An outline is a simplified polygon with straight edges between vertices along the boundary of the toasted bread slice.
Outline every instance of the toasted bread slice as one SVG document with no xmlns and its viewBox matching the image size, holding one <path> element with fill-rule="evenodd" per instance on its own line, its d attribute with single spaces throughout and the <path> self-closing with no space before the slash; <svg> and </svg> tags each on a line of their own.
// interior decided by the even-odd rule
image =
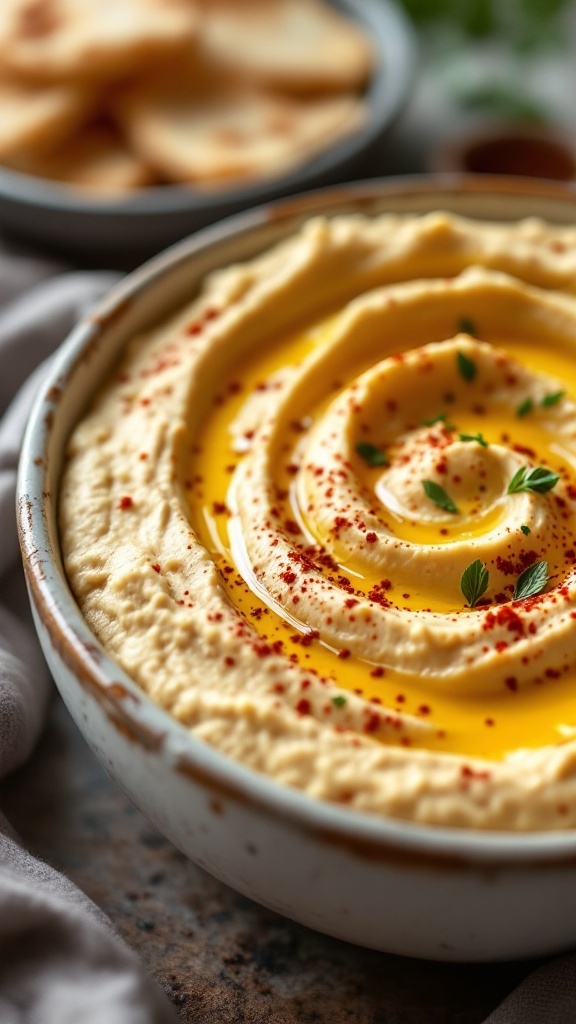
<svg viewBox="0 0 576 1024">
<path fill-rule="evenodd" d="M 36 82 L 65 82 L 106 81 L 130 74 L 148 66 L 152 62 L 181 51 L 196 37 L 198 22 L 197 10 L 190 0 L 2 0 L 0 7 L 0 64 L 12 74 Z"/>
<path fill-rule="evenodd" d="M 356 130 L 364 120 L 365 108 L 361 99 L 352 95 L 317 97 L 301 100 L 255 89 L 242 78 L 227 78 L 223 73 L 201 74 L 193 67 L 154 83 L 147 82 L 127 93 L 118 106 L 120 120 L 132 148 L 164 177 L 181 182 L 189 182 L 207 188 L 279 175 L 304 162 L 336 139 Z"/>
<path fill-rule="evenodd" d="M 118 134 L 111 126 L 94 125 L 84 129 L 51 154 L 40 154 L 13 162 L 13 166 L 20 171 L 100 195 L 114 195 L 157 183 L 157 178 L 147 165 L 127 148 Z"/>
<path fill-rule="evenodd" d="M 33 157 L 52 148 L 75 130 L 91 108 L 95 98 L 89 91 L 74 89 L 67 86 L 54 86 L 42 89 L 13 81 L 0 80 L 0 158 L 1 162 L 15 158 Z"/>
<path fill-rule="evenodd" d="M 373 60 L 372 46 L 365 32 L 352 20 L 343 16 L 323 0 L 201 0 L 201 31 L 204 44 L 213 56 L 230 67 L 247 73 L 266 85 L 292 92 L 359 90 L 364 86 L 372 70 Z"/>
</svg>

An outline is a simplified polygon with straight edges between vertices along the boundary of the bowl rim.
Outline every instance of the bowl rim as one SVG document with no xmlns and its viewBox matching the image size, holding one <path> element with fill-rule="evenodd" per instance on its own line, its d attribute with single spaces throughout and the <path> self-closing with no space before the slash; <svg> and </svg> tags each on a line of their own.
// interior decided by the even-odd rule
<svg viewBox="0 0 576 1024">
<path fill-rule="evenodd" d="M 375 69 L 366 90 L 367 119 L 360 129 L 336 141 L 294 169 L 282 174 L 221 190 L 194 190 L 193 186 L 176 183 L 144 188 L 118 197 L 93 195 L 50 180 L 0 166 L 0 201 L 10 200 L 46 210 L 102 217 L 119 214 L 132 220 L 141 216 L 158 217 L 182 211 L 203 213 L 209 207 L 214 218 L 225 215 L 231 206 L 260 204 L 282 193 L 310 187 L 324 175 L 328 175 L 377 142 L 382 132 L 392 125 L 407 100 L 415 75 L 417 47 L 416 33 L 411 21 L 397 0 L 330 0 L 330 4 L 362 26 L 368 32 L 376 54 Z"/>
<path fill-rule="evenodd" d="M 120 319 L 127 303 L 168 274 L 181 263 L 278 221 L 288 225 L 315 213 L 331 215 L 345 205 L 381 202 L 388 197 L 422 198 L 432 195 L 449 201 L 449 195 L 510 195 L 572 202 L 576 219 L 576 190 L 562 184 L 521 179 L 465 175 L 440 175 L 368 180 L 311 192 L 263 205 L 210 226 L 173 245 L 122 279 L 80 320 L 56 352 L 35 399 L 26 430 L 19 463 L 17 489 L 18 530 L 26 578 L 33 604 L 51 641 L 76 678 L 103 707 L 114 725 L 136 742 L 166 758 L 176 770 L 207 786 L 227 799 L 249 805 L 253 810 L 287 820 L 296 828 L 373 860 L 402 854 L 403 860 L 432 861 L 464 868 L 481 863 L 528 865 L 554 862 L 566 867 L 576 865 L 576 829 L 538 832 L 488 831 L 430 825 L 373 815 L 315 799 L 233 761 L 195 736 L 150 699 L 107 653 L 85 622 L 66 582 L 50 537 L 51 506 L 45 480 L 46 454 L 58 409 L 58 395 L 80 365 L 82 353 Z"/>
</svg>

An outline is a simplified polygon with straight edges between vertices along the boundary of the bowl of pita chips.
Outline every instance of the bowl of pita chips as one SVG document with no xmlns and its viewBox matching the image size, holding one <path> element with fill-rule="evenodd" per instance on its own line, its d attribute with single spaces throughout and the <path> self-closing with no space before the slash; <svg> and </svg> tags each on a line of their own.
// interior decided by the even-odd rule
<svg viewBox="0 0 576 1024">
<path fill-rule="evenodd" d="M 404 13 L 390 0 L 175 0 L 1 0 L 0 19 L 0 228 L 86 262 L 129 263 L 136 262 L 202 226 L 258 203 L 310 187 L 377 173 L 378 148 L 408 95 L 415 65 L 414 37 Z"/>
</svg>

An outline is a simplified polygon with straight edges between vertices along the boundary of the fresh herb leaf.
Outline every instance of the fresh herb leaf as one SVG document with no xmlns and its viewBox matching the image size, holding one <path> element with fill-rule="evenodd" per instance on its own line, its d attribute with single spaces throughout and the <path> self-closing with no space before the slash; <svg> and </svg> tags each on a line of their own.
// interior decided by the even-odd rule
<svg viewBox="0 0 576 1024">
<path fill-rule="evenodd" d="M 516 409 L 516 413 L 517 417 L 521 418 L 525 416 L 533 410 L 534 405 L 532 397 L 527 397 L 520 403 Z"/>
<path fill-rule="evenodd" d="M 479 559 L 475 559 L 464 571 L 461 577 L 460 584 L 461 590 L 468 603 L 471 608 L 475 606 L 486 591 L 489 583 L 489 574 L 487 569 Z"/>
<path fill-rule="evenodd" d="M 359 442 L 356 446 L 356 451 L 370 466 L 385 466 L 389 464 L 389 459 L 385 452 L 381 449 L 367 442 Z"/>
<path fill-rule="evenodd" d="M 485 439 L 481 433 L 473 434 L 465 433 L 461 433 L 458 435 L 460 441 L 467 442 L 476 442 L 483 447 L 488 447 L 488 443 Z"/>
<path fill-rule="evenodd" d="M 541 400 L 541 406 L 545 408 L 555 405 L 565 395 L 565 391 L 562 390 L 557 392 L 545 395 Z"/>
<path fill-rule="evenodd" d="M 459 332 L 467 334 L 475 338 L 477 334 L 476 326 L 473 320 L 466 316 L 462 316 L 458 321 L 458 328 Z"/>
<path fill-rule="evenodd" d="M 425 493 L 434 503 L 444 510 L 454 513 L 459 511 L 457 507 L 443 488 L 435 482 L 430 480 L 423 480 L 422 482 Z"/>
<path fill-rule="evenodd" d="M 528 536 L 531 532 L 531 530 L 529 526 L 525 525 L 521 525 L 521 527 L 520 528 L 524 535 Z"/>
<path fill-rule="evenodd" d="M 469 382 L 473 381 L 476 377 L 477 369 L 476 363 L 469 357 L 462 352 L 458 351 L 456 359 L 459 372 L 464 379 Z"/>
<path fill-rule="evenodd" d="M 510 482 L 507 491 L 508 494 L 518 493 L 528 491 L 539 493 L 545 493 L 552 489 L 557 483 L 559 479 L 559 474 L 542 467 L 536 467 L 530 468 L 522 465 L 517 471 Z"/>
<path fill-rule="evenodd" d="M 424 426 L 432 426 L 439 422 L 443 422 L 447 430 L 451 431 L 455 430 L 454 424 L 449 421 L 447 413 L 440 413 L 440 414 L 424 420 L 422 422 Z"/>
<path fill-rule="evenodd" d="M 342 696 L 343 695 L 339 695 L 331 698 L 331 702 L 334 706 L 339 708 L 343 707 L 346 703 L 346 697 Z"/>
<path fill-rule="evenodd" d="M 528 567 L 521 573 L 516 582 L 514 590 L 514 600 L 518 600 L 534 596 L 538 594 L 543 590 L 547 583 L 549 578 L 548 573 L 548 563 L 545 561 L 539 561 Z"/>
</svg>

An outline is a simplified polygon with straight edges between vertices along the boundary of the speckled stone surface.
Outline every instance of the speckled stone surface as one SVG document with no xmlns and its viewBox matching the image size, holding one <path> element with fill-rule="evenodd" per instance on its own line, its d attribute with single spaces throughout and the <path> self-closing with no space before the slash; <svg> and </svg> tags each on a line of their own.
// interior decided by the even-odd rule
<svg viewBox="0 0 576 1024">
<path fill-rule="evenodd" d="M 182 1024 L 430 1024 L 478 1024 L 524 976 L 534 964 L 451 965 L 412 960 L 365 950 L 312 932 L 252 903 L 195 866 L 147 823 L 102 770 L 57 698 L 48 727 L 32 760 L 3 784 L 0 794 L 2 808 L 30 849 L 70 876 L 105 911 L 126 941 L 135 949 L 177 1007 Z"/>
</svg>

